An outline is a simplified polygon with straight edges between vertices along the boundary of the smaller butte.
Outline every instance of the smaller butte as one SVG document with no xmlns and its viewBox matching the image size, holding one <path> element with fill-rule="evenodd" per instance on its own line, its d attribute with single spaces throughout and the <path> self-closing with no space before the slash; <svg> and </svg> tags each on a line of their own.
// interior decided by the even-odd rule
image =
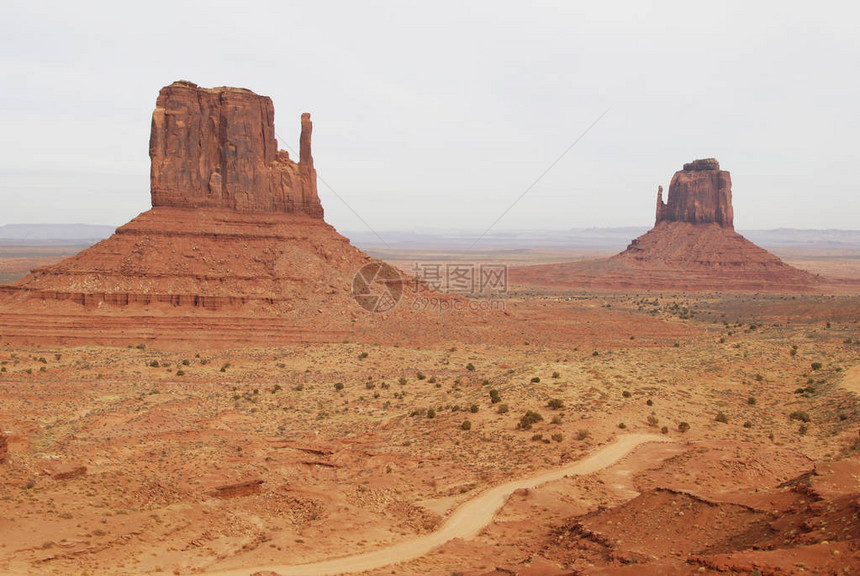
<svg viewBox="0 0 860 576">
<path fill-rule="evenodd" d="M 631 242 L 627 249 L 609 259 L 514 268 L 510 272 L 511 282 L 526 285 L 607 290 L 660 290 L 805 292 L 815 290 L 821 279 L 810 273 L 790 266 L 771 253 L 749 241 L 734 230 L 731 177 L 713 157 L 688 163 L 671 178 L 667 201 L 663 202 L 663 187 L 658 187 L 655 225 L 651 230 Z"/>
</svg>

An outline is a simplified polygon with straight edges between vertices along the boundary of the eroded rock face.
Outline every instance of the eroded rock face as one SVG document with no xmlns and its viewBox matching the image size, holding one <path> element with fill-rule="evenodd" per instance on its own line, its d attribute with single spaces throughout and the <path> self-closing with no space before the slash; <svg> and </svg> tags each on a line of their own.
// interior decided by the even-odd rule
<svg viewBox="0 0 860 576">
<path fill-rule="evenodd" d="M 225 87 L 206 89 L 185 81 L 179 81 L 161 89 L 152 118 L 150 142 L 151 172 L 151 194 L 153 207 L 197 208 L 202 207 L 225 208 L 243 212 L 303 213 L 317 218 L 323 218 L 323 210 L 317 193 L 316 178 L 311 151 L 311 123 L 309 114 L 302 114 L 299 163 L 292 161 L 286 151 L 278 150 L 274 127 L 274 110 L 272 100 L 245 89 Z"/>
<path fill-rule="evenodd" d="M 720 170 L 719 162 L 714 158 L 697 160 L 683 165 L 683 170 L 675 173 L 670 184 L 667 202 L 662 201 L 662 186 L 658 190 L 658 198 L 655 224 L 662 222 L 685 222 L 693 224 L 717 223 L 724 228 L 733 229 L 733 215 L 731 191 L 731 178 L 729 172 Z"/>
</svg>

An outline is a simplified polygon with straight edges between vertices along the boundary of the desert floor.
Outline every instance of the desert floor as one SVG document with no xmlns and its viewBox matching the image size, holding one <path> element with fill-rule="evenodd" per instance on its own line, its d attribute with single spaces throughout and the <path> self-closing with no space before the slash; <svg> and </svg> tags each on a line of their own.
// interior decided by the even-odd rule
<svg viewBox="0 0 860 576">
<path fill-rule="evenodd" d="M 476 339 L 436 333 L 401 344 L 360 341 L 208 349 L 205 342 L 160 350 L 157 341 L 116 347 L 22 346 L 0 339 L 0 423 L 10 451 L 0 473 L 0 574 L 246 573 L 301 564 L 392 549 L 436 531 L 462 505 L 491 488 L 570 465 L 634 434 L 651 434 L 666 442 L 644 443 L 614 465 L 515 491 L 489 525 L 472 537 L 451 540 L 423 556 L 368 574 L 651 574 L 857 572 L 860 568 L 860 450 L 856 374 L 860 359 L 860 297 L 768 295 L 508 295 L 508 314 L 516 318 L 556 318 L 562 338 L 543 323 L 526 335 Z M 482 334 L 511 328 L 491 314 Z"/>
</svg>

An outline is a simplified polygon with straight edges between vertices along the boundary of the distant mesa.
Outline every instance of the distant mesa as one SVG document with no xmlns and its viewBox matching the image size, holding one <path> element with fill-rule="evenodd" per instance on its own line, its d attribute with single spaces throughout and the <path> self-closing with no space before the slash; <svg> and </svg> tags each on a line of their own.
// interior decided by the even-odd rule
<svg viewBox="0 0 860 576">
<path fill-rule="evenodd" d="M 636 290 L 793 291 L 810 291 L 820 282 L 816 276 L 788 265 L 769 252 L 757 246 L 734 231 L 731 176 L 713 157 L 688 163 L 672 177 L 667 198 L 664 203 L 662 186 L 658 187 L 655 224 L 649 232 L 633 240 L 622 253 L 605 260 L 521 267 L 510 270 L 511 283 L 589 289 Z"/>
</svg>

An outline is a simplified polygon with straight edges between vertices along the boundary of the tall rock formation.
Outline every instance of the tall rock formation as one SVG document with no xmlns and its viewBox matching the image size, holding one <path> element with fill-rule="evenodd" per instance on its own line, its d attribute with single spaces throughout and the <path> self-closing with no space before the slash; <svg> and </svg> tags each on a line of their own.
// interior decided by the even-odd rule
<svg viewBox="0 0 860 576">
<path fill-rule="evenodd" d="M 53 266 L 39 268 L 15 284 L 0 286 L 0 294 L 20 300 L 46 302 L 59 301 L 88 308 L 165 305 L 173 308 L 218 310 L 248 305 L 297 317 L 318 309 L 342 312 L 356 306 L 351 297 L 352 276 L 370 259 L 324 221 L 311 150 L 311 115 L 301 115 L 300 161 L 291 160 L 287 152 L 277 150 L 272 99 L 241 88 L 203 88 L 182 80 L 160 90 L 152 117 L 150 143 L 152 208 L 119 228 L 113 236 Z"/>
<path fill-rule="evenodd" d="M 525 267 L 512 270 L 509 275 L 511 281 L 529 284 L 606 289 L 619 289 L 775 291 L 809 291 L 818 283 L 818 279 L 810 273 L 791 267 L 734 231 L 730 172 L 722 170 L 715 158 L 697 160 L 686 165 L 672 177 L 667 202 L 663 203 L 663 187 L 658 188 L 655 225 L 649 232 L 633 240 L 624 252 L 606 260 Z"/>
<path fill-rule="evenodd" d="M 724 228 L 733 229 L 733 215 L 731 189 L 731 178 L 728 171 L 720 170 L 719 162 L 714 158 L 696 160 L 683 166 L 683 170 L 677 171 L 671 180 L 667 203 L 662 203 L 662 186 L 658 191 L 658 201 L 655 225 L 661 222 L 686 222 L 694 224 L 715 223 Z"/>
<path fill-rule="evenodd" d="M 316 178 L 311 151 L 311 123 L 309 113 L 301 115 L 301 151 L 299 163 L 292 161 L 286 151 L 278 150 L 274 127 L 274 108 L 271 99 L 245 89 L 225 87 L 206 89 L 186 81 L 179 81 L 161 89 L 153 112 L 149 150 L 151 161 L 151 194 L 153 207 L 199 208 L 203 207 L 224 208 L 244 212 L 302 213 L 317 218 L 323 218 L 323 211 L 317 192 Z"/>
</svg>

